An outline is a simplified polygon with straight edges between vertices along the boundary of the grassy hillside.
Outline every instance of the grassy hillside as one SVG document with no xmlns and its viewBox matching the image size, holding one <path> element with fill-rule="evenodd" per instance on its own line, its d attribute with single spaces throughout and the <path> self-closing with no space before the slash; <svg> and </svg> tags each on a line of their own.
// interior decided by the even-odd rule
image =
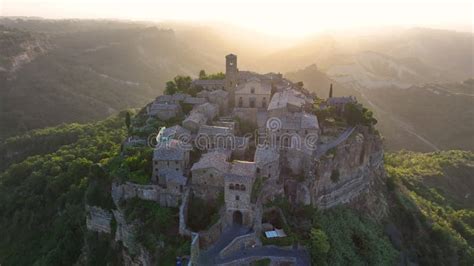
<svg viewBox="0 0 474 266">
<path fill-rule="evenodd" d="M 418 263 L 422 265 L 472 265 L 474 261 L 474 202 L 471 195 L 474 190 L 474 179 L 472 174 L 474 170 L 474 156 L 473 152 L 457 151 L 446 151 L 434 153 L 404 152 L 386 155 L 386 168 L 390 178 L 388 183 L 391 214 L 386 229 L 392 240 L 402 253 L 402 259 L 405 263 L 409 261 Z"/>
</svg>

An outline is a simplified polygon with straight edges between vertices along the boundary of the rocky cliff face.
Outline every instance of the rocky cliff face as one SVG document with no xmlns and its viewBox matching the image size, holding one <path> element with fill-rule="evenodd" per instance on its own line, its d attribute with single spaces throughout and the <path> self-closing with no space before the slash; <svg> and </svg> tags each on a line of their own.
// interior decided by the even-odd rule
<svg viewBox="0 0 474 266">
<path fill-rule="evenodd" d="M 350 204 L 360 209 L 364 209 L 375 218 L 380 218 L 386 214 L 386 205 L 382 190 L 381 184 L 386 175 L 383 163 L 383 149 L 381 137 L 367 128 L 362 127 L 356 129 L 348 139 L 332 150 L 315 162 L 315 178 L 306 180 L 298 185 L 298 199 L 303 202 L 312 204 L 322 208 L 329 208 L 341 204 Z"/>
<path fill-rule="evenodd" d="M 343 142 L 319 158 L 314 158 L 310 176 L 304 179 L 286 178 L 283 182 L 276 180 L 266 180 L 262 192 L 262 201 L 269 201 L 281 195 L 285 195 L 290 201 L 314 206 L 322 209 L 329 208 L 342 204 L 348 204 L 378 219 L 382 218 L 386 213 L 387 209 L 383 191 L 382 181 L 386 175 L 383 163 L 383 149 L 381 137 L 370 129 L 363 127 L 359 127 Z"/>
</svg>

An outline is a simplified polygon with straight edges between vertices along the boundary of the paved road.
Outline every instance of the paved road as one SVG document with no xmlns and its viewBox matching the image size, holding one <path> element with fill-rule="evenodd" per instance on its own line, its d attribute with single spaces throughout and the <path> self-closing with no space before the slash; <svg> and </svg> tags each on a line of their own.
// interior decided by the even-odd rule
<svg viewBox="0 0 474 266">
<path fill-rule="evenodd" d="M 237 260 L 245 258 L 258 257 L 275 257 L 296 258 L 296 265 L 301 266 L 306 266 L 311 265 L 310 260 L 310 256 L 306 251 L 299 249 L 285 249 L 277 247 L 278 246 L 265 246 L 252 248 L 243 250 L 236 252 L 229 256 L 222 259 L 219 258 L 215 261 L 218 263 L 228 263 Z"/>
<path fill-rule="evenodd" d="M 342 134 L 338 136 L 338 138 L 334 140 L 329 143 L 323 144 L 318 146 L 317 150 L 315 152 L 315 156 L 316 158 L 320 158 L 323 155 L 329 150 L 337 146 L 346 140 L 352 134 L 355 129 L 355 127 L 354 127 L 346 129 Z"/>
<path fill-rule="evenodd" d="M 251 229 L 243 226 L 237 225 L 233 225 L 223 232 L 217 242 L 207 250 L 202 252 L 199 257 L 199 265 L 215 265 L 215 260 L 218 256 L 220 251 L 224 248 L 237 237 L 243 235 L 251 233 L 252 231 Z"/>
</svg>

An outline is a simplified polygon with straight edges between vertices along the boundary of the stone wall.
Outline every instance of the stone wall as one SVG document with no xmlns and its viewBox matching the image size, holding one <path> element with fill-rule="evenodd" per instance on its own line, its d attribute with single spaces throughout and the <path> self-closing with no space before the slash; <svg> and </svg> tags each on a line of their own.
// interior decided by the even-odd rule
<svg viewBox="0 0 474 266">
<path fill-rule="evenodd" d="M 215 224 L 211 226 L 208 230 L 199 232 L 201 246 L 206 247 L 210 246 L 218 240 L 221 234 L 222 230 L 222 222 L 220 218 Z"/>
<path fill-rule="evenodd" d="M 158 202 L 161 206 L 168 207 L 178 207 L 180 203 L 181 199 L 181 195 L 173 194 L 157 185 L 140 185 L 128 182 L 123 184 L 113 183 L 112 186 L 112 198 L 117 206 L 120 200 L 125 200 L 136 197 L 145 200 L 153 201 Z"/>
<path fill-rule="evenodd" d="M 198 261 L 200 253 L 200 248 L 199 241 L 200 243 L 200 238 L 198 233 L 192 233 L 192 237 L 190 251 L 190 265 L 198 265 Z"/>
<path fill-rule="evenodd" d="M 190 193 L 192 192 L 188 189 L 186 189 L 184 193 L 182 202 L 179 209 L 179 234 L 183 236 L 192 236 L 192 231 L 188 228 L 186 223 L 187 219 L 188 208 Z"/>
<path fill-rule="evenodd" d="M 268 256 L 251 256 L 249 257 L 248 257 L 236 260 L 230 262 L 224 263 L 219 264 L 219 265 L 224 266 L 231 266 L 254 265 L 251 263 L 261 260 L 266 259 L 271 259 L 270 266 L 275 266 L 286 265 L 284 266 L 292 265 L 296 265 L 296 258 L 292 257 L 288 257 Z"/>
<path fill-rule="evenodd" d="M 111 222 L 113 217 L 111 212 L 96 206 L 92 206 L 86 205 L 85 209 L 87 213 L 86 224 L 88 230 L 94 231 L 96 232 L 111 233 Z"/>
</svg>

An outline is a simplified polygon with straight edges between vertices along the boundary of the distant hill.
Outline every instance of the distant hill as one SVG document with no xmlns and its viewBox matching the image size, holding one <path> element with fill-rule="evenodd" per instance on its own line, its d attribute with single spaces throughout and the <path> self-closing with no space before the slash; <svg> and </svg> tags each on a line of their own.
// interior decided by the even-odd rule
<svg viewBox="0 0 474 266">
<path fill-rule="evenodd" d="M 432 82 L 443 82 L 465 80 L 474 76 L 474 69 L 472 64 L 474 57 L 472 48 L 474 41 L 474 34 L 469 33 L 422 28 L 398 29 L 385 28 L 379 31 L 364 33 L 339 32 L 322 34 L 305 40 L 290 48 L 278 51 L 272 54 L 264 56 L 261 60 L 266 67 L 286 72 L 302 68 L 315 63 L 322 69 L 332 76 L 344 75 L 355 80 L 370 77 L 372 73 L 377 75 L 371 77 L 380 78 L 386 76 L 399 77 L 404 79 L 408 77 L 410 81 L 422 81 L 427 78 Z"/>
<path fill-rule="evenodd" d="M 0 37 L 0 102 L 0 126 L 2 130 L 0 137 L 31 129 L 58 124 L 64 122 L 85 122 L 105 117 L 124 108 L 141 106 L 163 91 L 165 82 L 177 74 L 194 75 L 201 69 L 213 71 L 217 69 L 213 62 L 203 59 L 199 52 L 191 48 L 188 44 L 177 38 L 172 30 L 150 27 L 146 24 L 104 21 L 44 20 L 22 20 L 0 19 L 0 25 L 4 24 Z"/>
<path fill-rule="evenodd" d="M 303 42 L 299 45 L 266 57 L 269 62 L 273 62 L 275 67 L 279 67 L 279 61 L 287 68 L 292 66 L 300 70 L 287 72 L 286 77 L 296 81 L 303 81 L 306 88 L 326 97 L 328 90 L 328 83 L 333 83 L 336 96 L 353 95 L 374 111 L 379 122 L 377 126 L 385 138 L 385 143 L 390 150 L 406 149 L 421 151 L 431 151 L 439 149 L 474 149 L 473 133 L 474 123 L 472 119 L 474 112 L 474 68 L 472 64 L 474 57 L 472 46 L 474 42 L 474 34 L 442 30 L 414 28 L 406 30 L 393 30 L 365 35 L 325 35 Z M 278 59 L 285 58 L 285 63 Z M 301 67 L 305 62 L 307 67 Z"/>
<path fill-rule="evenodd" d="M 472 79 L 461 82 L 452 83 L 430 84 L 415 86 L 411 85 L 405 89 L 398 88 L 394 86 L 371 89 L 363 89 L 359 87 L 354 87 L 349 84 L 340 84 L 313 65 L 301 70 L 287 73 L 286 77 L 294 81 L 303 81 L 306 88 L 324 98 L 328 97 L 329 84 L 333 82 L 334 90 L 334 96 L 341 96 L 354 95 L 360 101 L 373 110 L 378 121 L 377 127 L 385 138 L 385 144 L 389 150 L 405 149 L 419 151 L 432 151 L 438 149 L 459 149 L 474 150 L 474 142 L 472 137 L 474 133 L 474 88 Z"/>
</svg>

